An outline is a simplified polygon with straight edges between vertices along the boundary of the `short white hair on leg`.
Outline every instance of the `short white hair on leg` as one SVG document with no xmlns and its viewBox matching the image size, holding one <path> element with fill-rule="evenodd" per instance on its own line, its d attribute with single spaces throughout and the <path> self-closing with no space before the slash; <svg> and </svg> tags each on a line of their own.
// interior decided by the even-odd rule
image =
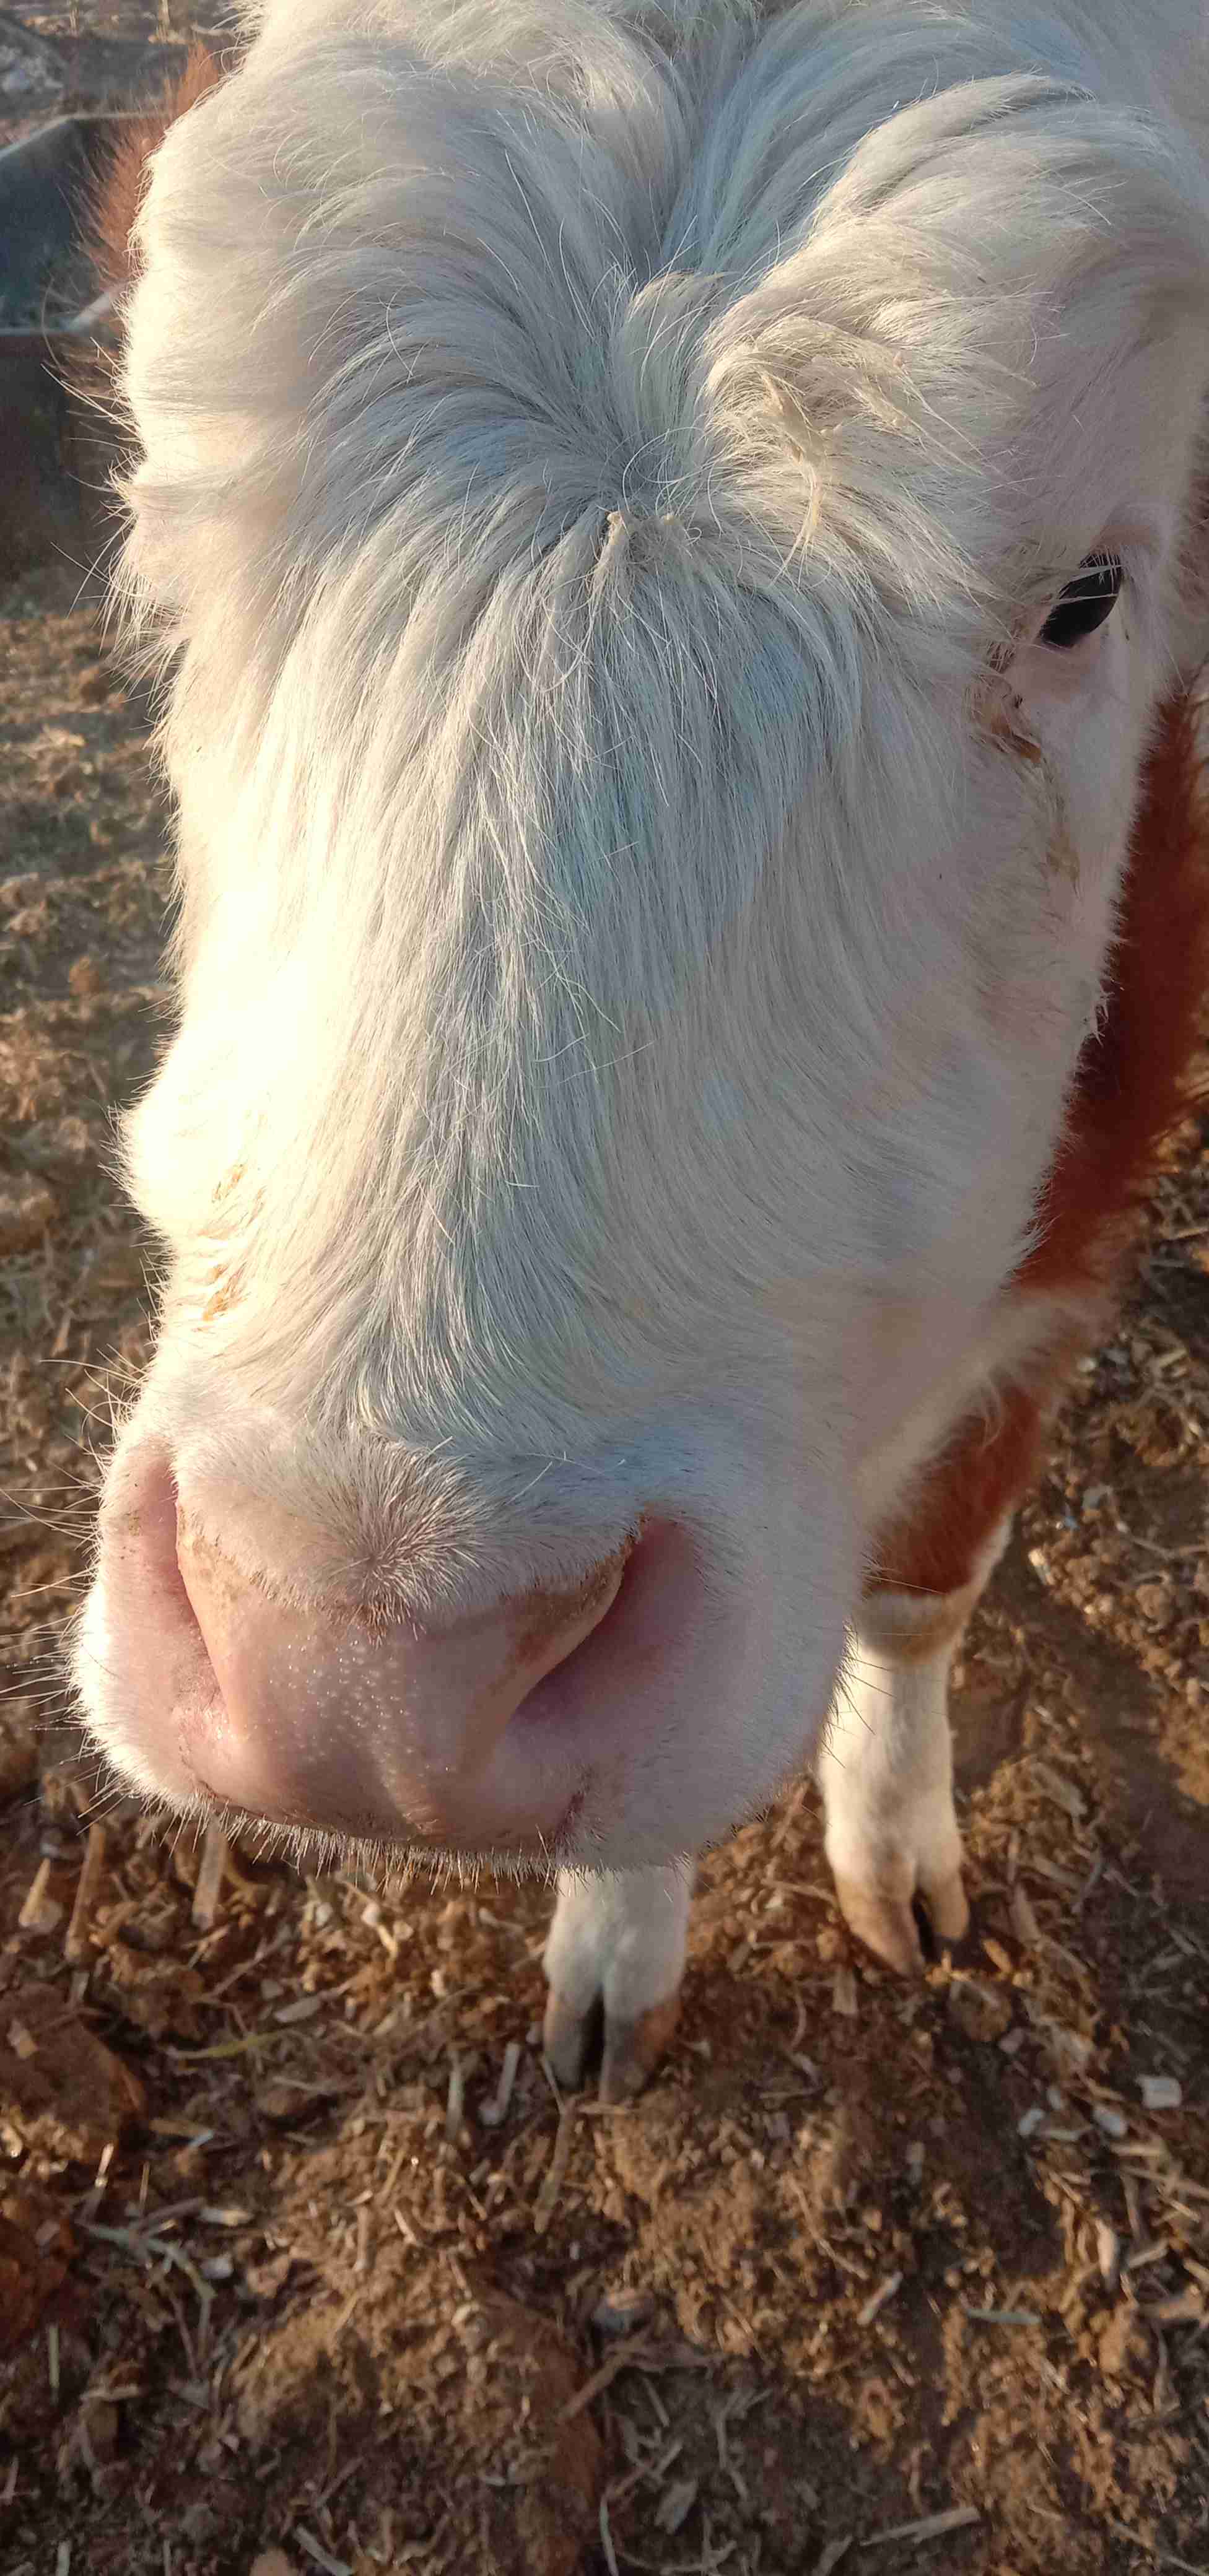
<svg viewBox="0 0 1209 2576">
<path fill-rule="evenodd" d="M 962 1849 L 954 1802 L 952 1746 L 948 1699 L 950 1669 L 967 1621 L 1002 1554 L 1011 1528 L 1010 1513 L 989 1534 L 963 1587 L 945 1595 L 880 1588 L 865 1595 L 818 1753 L 817 1774 L 825 1810 L 825 1846 L 842 1912 L 859 1938 L 892 1966 L 905 1971 L 921 1965 L 921 1948 L 912 1910 L 917 1897 L 927 1904 L 938 1937 L 958 1939 L 967 1927 L 968 1909 L 961 1881 Z"/>
</svg>

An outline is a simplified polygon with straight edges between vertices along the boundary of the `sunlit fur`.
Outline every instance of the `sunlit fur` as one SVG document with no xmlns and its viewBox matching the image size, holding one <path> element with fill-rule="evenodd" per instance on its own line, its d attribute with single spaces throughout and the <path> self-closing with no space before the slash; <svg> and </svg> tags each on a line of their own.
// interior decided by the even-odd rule
<svg viewBox="0 0 1209 2576">
<path fill-rule="evenodd" d="M 592 1560 L 652 1504 L 701 1521 L 719 1587 L 762 1545 L 785 1574 L 768 1715 L 736 1708 L 733 1813 L 777 1778 L 808 1718 L 788 1715 L 803 1634 L 842 1631 L 881 1515 L 979 1378 L 1017 1361 L 987 1323 L 1025 1248 L 1081 1039 L 1095 1015 L 1149 707 L 1186 650 L 1178 561 L 1193 464 L 1209 269 L 1201 65 L 1190 10 L 1059 6 L 582 6 L 574 0 L 282 0 L 262 13 L 243 67 L 168 134 L 142 215 L 124 384 L 137 445 L 120 597 L 132 638 L 165 685 L 161 748 L 178 809 L 180 1032 L 126 1133 L 128 1178 L 167 1258 L 160 1346 L 132 1428 L 164 1438 L 191 1484 L 235 1486 L 314 1534 L 297 1586 L 420 1610 L 468 1606 Z M 1109 521 L 1147 502 L 1151 422 L 1171 352 L 1161 543 L 1126 554 L 1133 655 L 1106 821 L 1059 759 L 1021 757 L 1012 719 L 1012 658 Z M 103 1736 L 104 1689 L 80 1676 Z"/>
</svg>

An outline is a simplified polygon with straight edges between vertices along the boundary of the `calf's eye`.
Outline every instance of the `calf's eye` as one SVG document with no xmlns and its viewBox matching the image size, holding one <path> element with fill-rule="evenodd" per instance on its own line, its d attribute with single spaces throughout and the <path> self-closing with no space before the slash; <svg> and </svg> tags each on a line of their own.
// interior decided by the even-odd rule
<svg viewBox="0 0 1209 2576">
<path fill-rule="evenodd" d="M 1059 649 L 1068 649 L 1084 639 L 1105 622 L 1115 606 L 1123 584 L 1123 568 L 1119 559 L 1108 554 L 1089 557 L 1062 593 L 1039 632 L 1041 643 Z"/>
</svg>

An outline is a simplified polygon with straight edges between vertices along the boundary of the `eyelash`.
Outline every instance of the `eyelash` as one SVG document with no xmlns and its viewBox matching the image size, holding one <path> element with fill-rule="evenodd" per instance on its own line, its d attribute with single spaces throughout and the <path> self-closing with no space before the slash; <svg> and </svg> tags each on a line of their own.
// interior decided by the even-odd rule
<svg viewBox="0 0 1209 2576">
<path fill-rule="evenodd" d="M 1111 614 L 1123 588 L 1124 574 L 1121 558 L 1107 554 L 1096 554 L 1087 559 L 1072 582 L 1067 585 L 1040 630 L 1039 641 L 1055 650 L 1069 650 L 1095 631 Z"/>
</svg>

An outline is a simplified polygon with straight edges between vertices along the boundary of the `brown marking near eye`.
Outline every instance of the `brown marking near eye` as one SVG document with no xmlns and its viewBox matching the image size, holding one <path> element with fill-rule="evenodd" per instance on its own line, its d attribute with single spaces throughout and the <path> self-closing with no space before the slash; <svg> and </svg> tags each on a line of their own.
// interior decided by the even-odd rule
<svg viewBox="0 0 1209 2576">
<path fill-rule="evenodd" d="M 206 1325 L 230 1311 L 238 1300 L 241 1285 L 237 1269 L 226 1272 L 216 1269 L 211 1290 L 201 1310 L 201 1322 Z"/>
<path fill-rule="evenodd" d="M 1006 706 L 1001 699 L 981 714 L 982 727 L 988 737 L 1003 748 L 1012 752 L 1028 763 L 1045 767 L 1043 748 L 1023 727 L 1023 701 L 1013 694 Z"/>
<path fill-rule="evenodd" d="M 1047 863 L 1053 873 L 1061 877 L 1074 889 L 1078 887 L 1080 875 L 1080 862 L 1063 819 L 1059 819 L 1056 829 L 1050 840 L 1047 851 Z"/>
<path fill-rule="evenodd" d="M 1076 889 L 1081 875 L 1079 856 L 1070 835 L 1062 799 L 1042 745 L 1023 728 L 1023 705 L 1018 695 L 1012 695 L 1006 705 L 1001 701 L 981 713 L 982 730 L 995 744 L 1031 767 L 1041 770 L 1050 788 L 1054 806 L 1054 821 L 1047 847 L 1046 859 L 1049 870 Z"/>
</svg>

